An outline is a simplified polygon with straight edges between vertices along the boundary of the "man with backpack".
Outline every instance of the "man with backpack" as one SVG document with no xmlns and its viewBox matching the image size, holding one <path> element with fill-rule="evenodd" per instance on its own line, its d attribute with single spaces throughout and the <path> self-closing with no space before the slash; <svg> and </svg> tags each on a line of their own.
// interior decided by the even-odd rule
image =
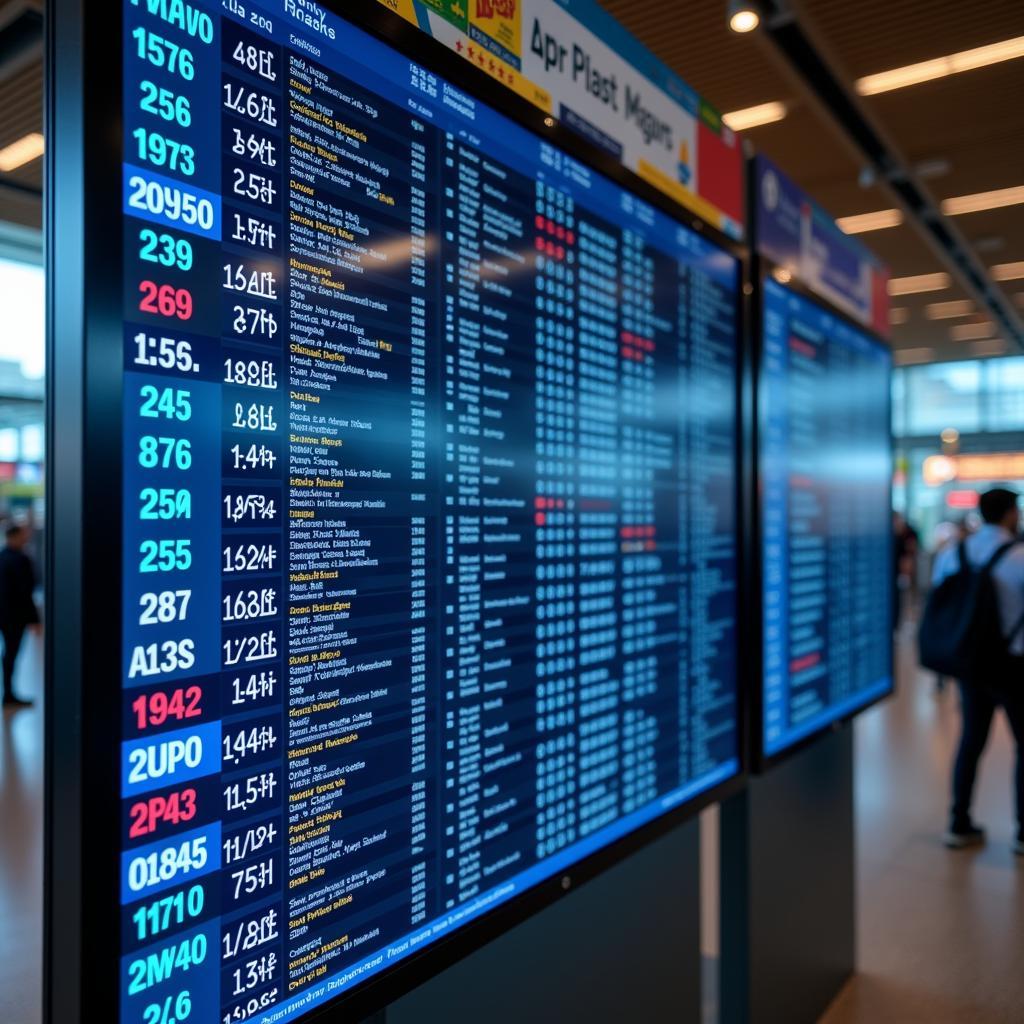
<svg viewBox="0 0 1024 1024">
<path fill-rule="evenodd" d="M 1018 829 L 1013 851 L 1024 856 L 1024 763 L 1021 753 L 1024 742 L 1024 543 L 1018 542 L 1019 514 L 1017 493 L 997 487 L 980 496 L 980 511 L 984 523 L 977 532 L 940 552 L 933 569 L 933 587 L 922 621 L 919 637 L 921 665 L 958 679 L 962 700 L 963 728 L 953 772 L 953 803 L 949 829 L 944 838 L 947 846 L 958 849 L 983 844 L 986 833 L 971 820 L 970 808 L 979 759 L 985 747 L 996 707 L 1004 707 L 1018 748 L 1015 781 Z"/>
</svg>

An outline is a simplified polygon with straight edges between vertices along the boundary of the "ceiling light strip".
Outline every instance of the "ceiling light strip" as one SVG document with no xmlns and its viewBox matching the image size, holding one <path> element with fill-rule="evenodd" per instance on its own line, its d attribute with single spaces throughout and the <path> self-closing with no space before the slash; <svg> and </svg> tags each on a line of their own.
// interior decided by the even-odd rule
<svg viewBox="0 0 1024 1024">
<path fill-rule="evenodd" d="M 1013 262 L 993 265 L 989 269 L 994 280 L 1001 281 L 1010 281 L 1024 279 L 1024 261 Z"/>
<path fill-rule="evenodd" d="M 10 172 L 36 159 L 42 155 L 44 150 L 44 139 L 42 133 L 34 132 L 19 139 L 0 150 L 0 172 Z"/>
<path fill-rule="evenodd" d="M 944 214 L 953 216 L 1016 205 L 1024 204 L 1024 185 L 990 191 L 949 198 L 942 201 L 941 207 Z"/>
<path fill-rule="evenodd" d="M 925 314 L 927 318 L 932 320 L 953 318 L 972 315 L 977 311 L 973 300 L 953 300 L 945 302 L 931 303 L 925 307 Z"/>
<path fill-rule="evenodd" d="M 855 84 L 857 92 L 863 96 L 875 95 L 930 81 L 1024 56 L 1024 35 L 983 46 L 861 77 Z"/>
<path fill-rule="evenodd" d="M 782 120 L 788 112 L 785 104 L 777 100 L 723 114 L 721 119 L 732 131 L 742 131 Z"/>
<path fill-rule="evenodd" d="M 889 279 L 888 288 L 890 295 L 903 295 L 942 290 L 949 287 L 951 283 L 950 275 L 945 272 L 934 273 Z"/>
<path fill-rule="evenodd" d="M 888 209 L 837 218 L 836 223 L 847 234 L 855 234 L 899 226 L 903 223 L 903 213 L 897 209 Z"/>
</svg>

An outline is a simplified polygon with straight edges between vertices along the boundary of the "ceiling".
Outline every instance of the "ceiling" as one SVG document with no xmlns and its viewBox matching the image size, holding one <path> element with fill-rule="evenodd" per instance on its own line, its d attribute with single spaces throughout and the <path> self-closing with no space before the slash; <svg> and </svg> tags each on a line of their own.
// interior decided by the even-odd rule
<svg viewBox="0 0 1024 1024">
<path fill-rule="evenodd" d="M 762 31 L 739 36 L 728 29 L 725 0 L 688 0 L 668 6 L 661 0 L 601 0 L 602 4 L 657 55 L 724 113 L 773 100 L 785 101 L 789 112 L 783 120 L 745 133 L 751 145 L 775 161 L 836 217 L 894 207 L 895 203 L 882 184 L 860 185 L 863 162 L 842 132 L 783 63 Z M 1024 57 L 861 100 L 864 109 L 905 162 L 919 168 L 931 164 L 941 172 L 922 180 L 934 200 L 1024 184 Z M 822 43 L 833 72 L 849 87 L 860 76 L 1024 35 L 1024 0 L 802 0 L 798 17 Z M 0 0 L 0 147 L 42 127 L 42 43 L 26 36 L 25 18 L 42 9 L 42 0 Z M 928 303 L 968 299 L 968 294 L 956 281 L 941 291 L 892 298 L 905 322 L 893 324 L 892 337 L 898 360 L 954 359 L 1001 353 L 1012 345 L 1005 340 L 955 341 L 950 327 L 989 319 L 985 314 L 936 321 L 925 314 Z M 985 266 L 1024 260 L 1024 204 L 950 218 Z M 894 278 L 948 270 L 915 223 L 861 234 L 859 238 L 890 265 Z M 41 220 L 42 159 L 0 176 L 0 219 L 38 227 Z M 1024 316 L 1024 280 L 999 284 Z"/>
<path fill-rule="evenodd" d="M 42 0 L 0 0 L 0 149 L 32 132 L 43 132 L 43 75 Z M 40 158 L 12 172 L 0 174 L 0 219 L 29 227 L 40 227 L 43 162 Z"/>
<path fill-rule="evenodd" d="M 786 102 L 790 112 L 783 120 L 744 133 L 755 148 L 771 158 L 837 218 L 896 206 L 883 186 L 858 184 L 864 164 L 836 124 L 822 112 L 813 97 L 787 70 L 762 32 L 738 35 L 728 30 L 725 0 L 696 0 L 678 8 L 680 17 L 667 20 L 662 0 L 601 0 L 605 7 L 718 109 L 727 112 L 775 100 Z M 934 164 L 942 173 L 922 180 L 934 200 L 1024 184 L 1024 58 L 1020 58 L 860 100 L 865 110 L 907 165 Z M 802 0 L 798 17 L 819 40 L 836 76 L 851 89 L 858 77 L 1024 35 L 1024 1 L 1010 0 Z M 963 359 L 1011 349 L 1006 340 L 953 341 L 950 328 L 989 317 L 983 315 L 933 320 L 924 311 L 929 303 L 968 299 L 968 293 L 956 283 L 941 291 L 893 297 L 892 304 L 907 322 L 893 325 L 892 338 L 898 360 Z M 1024 204 L 950 218 L 985 266 L 1024 260 Z M 895 278 L 948 270 L 927 242 L 918 224 L 906 223 L 898 227 L 863 233 L 857 237 L 888 263 Z M 1024 315 L 1024 279 L 999 285 Z"/>
</svg>

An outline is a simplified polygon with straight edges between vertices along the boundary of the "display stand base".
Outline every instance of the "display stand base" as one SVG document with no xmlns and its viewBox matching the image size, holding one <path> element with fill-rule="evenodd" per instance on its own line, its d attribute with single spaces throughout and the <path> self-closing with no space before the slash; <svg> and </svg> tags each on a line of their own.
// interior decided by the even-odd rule
<svg viewBox="0 0 1024 1024">
<path fill-rule="evenodd" d="M 582 1020 L 592 1024 L 697 1024 L 701 1019 L 699 859 L 699 824 L 694 820 L 668 834 L 396 1002 L 387 1010 L 387 1024 L 561 1024 Z"/>
<path fill-rule="evenodd" d="M 855 854 L 853 782 L 853 729 L 846 726 L 799 752 L 764 775 L 752 778 L 747 789 L 721 804 L 721 934 L 720 995 L 721 1024 L 814 1024 L 855 969 Z"/>
</svg>

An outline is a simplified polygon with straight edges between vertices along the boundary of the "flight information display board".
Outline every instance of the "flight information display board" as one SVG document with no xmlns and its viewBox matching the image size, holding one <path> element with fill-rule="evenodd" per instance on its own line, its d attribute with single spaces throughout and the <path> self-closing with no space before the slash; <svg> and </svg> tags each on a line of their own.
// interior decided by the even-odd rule
<svg viewBox="0 0 1024 1024">
<path fill-rule="evenodd" d="M 763 633 L 763 752 L 768 758 L 889 693 L 892 687 L 892 624 L 890 375 L 892 355 L 885 345 L 811 300 L 766 278 L 763 285 L 763 342 L 759 388 Z"/>
<path fill-rule="evenodd" d="M 124 1 L 123 6 L 123 418 L 121 1009 L 122 1024 L 294 1020 L 738 773 L 736 437 L 738 262 L 734 256 L 407 57 L 313 3 Z"/>
</svg>

